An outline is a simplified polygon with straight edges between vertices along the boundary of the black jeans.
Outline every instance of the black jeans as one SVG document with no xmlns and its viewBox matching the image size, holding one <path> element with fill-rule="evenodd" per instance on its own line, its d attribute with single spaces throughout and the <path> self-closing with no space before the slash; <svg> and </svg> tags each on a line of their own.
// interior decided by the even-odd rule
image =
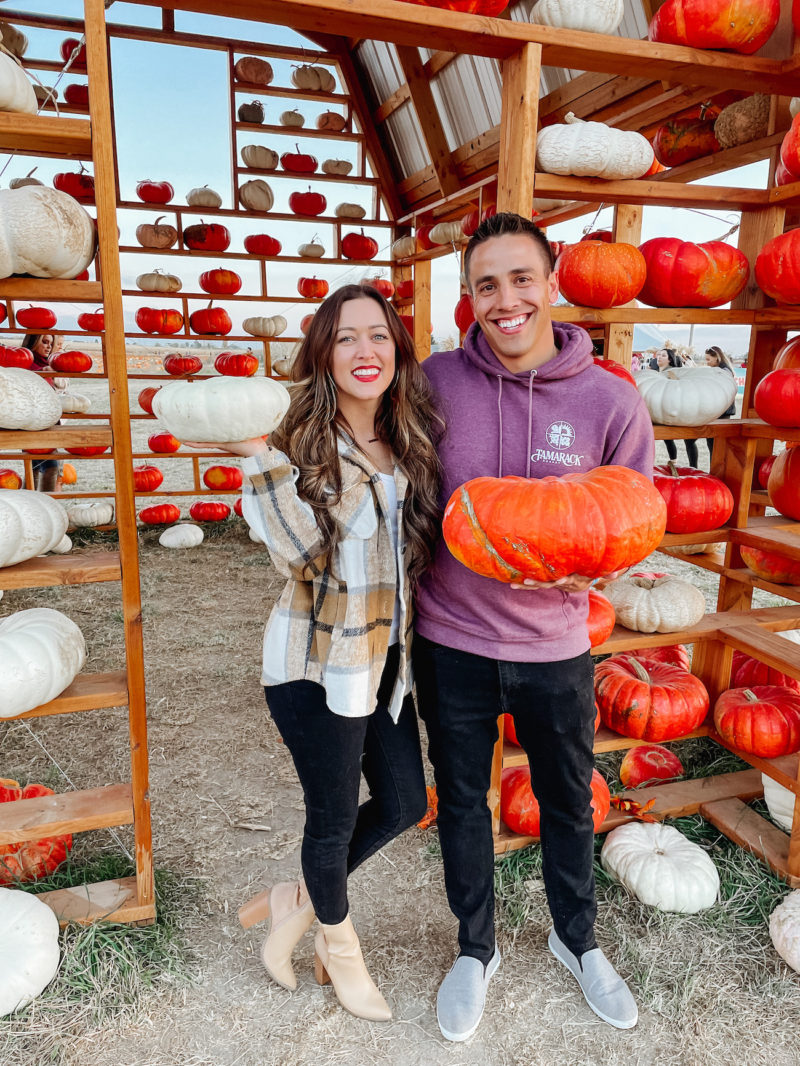
<svg viewBox="0 0 800 1066">
<path fill-rule="evenodd" d="M 459 922 L 459 951 L 488 963 L 494 951 L 493 839 L 487 798 L 494 745 L 498 737 L 497 716 L 504 711 L 513 714 L 518 738 L 529 759 L 533 788 L 540 806 L 543 873 L 547 900 L 557 935 L 577 957 L 596 946 L 593 930 L 596 910 L 593 864 L 594 837 L 590 806 L 595 714 L 592 663 L 589 653 L 558 663 L 519 663 L 495 660 L 438 645 L 416 635 L 413 647 L 417 697 L 421 716 L 425 722 L 438 793 L 438 823 L 448 901 Z"/>
<path fill-rule="evenodd" d="M 265 688 L 268 708 L 293 759 L 304 794 L 306 817 L 301 853 L 303 876 L 318 919 L 325 924 L 339 924 L 348 914 L 347 875 L 396 836 L 423 818 L 427 804 L 418 725 L 412 696 L 406 698 L 396 725 L 387 709 L 398 666 L 398 648 L 394 645 L 389 651 L 378 694 L 376 709 L 370 716 L 350 718 L 333 713 L 326 704 L 324 687 L 304 679 Z M 370 798 L 359 806 L 359 787 L 362 772 L 369 788 Z"/>
<path fill-rule="evenodd" d="M 696 439 L 685 439 L 684 443 L 686 448 L 688 465 L 697 469 L 699 460 L 699 453 Z M 674 440 L 668 439 L 664 441 L 669 459 L 675 461 L 677 460 L 677 447 Z"/>
</svg>

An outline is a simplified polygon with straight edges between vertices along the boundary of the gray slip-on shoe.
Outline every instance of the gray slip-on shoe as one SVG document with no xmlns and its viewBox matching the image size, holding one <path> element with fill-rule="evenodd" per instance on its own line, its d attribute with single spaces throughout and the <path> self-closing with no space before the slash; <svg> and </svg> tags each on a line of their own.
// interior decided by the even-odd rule
<svg viewBox="0 0 800 1066">
<path fill-rule="evenodd" d="M 467 1040 L 475 1033 L 483 1015 L 486 995 L 489 981 L 500 965 L 501 955 L 496 946 L 494 955 L 486 966 L 478 959 L 468 956 L 459 956 L 442 982 L 437 995 L 437 1020 L 443 1036 L 450 1041 L 458 1042 Z"/>
<path fill-rule="evenodd" d="M 597 1016 L 617 1029 L 628 1029 L 634 1027 L 638 1019 L 638 1010 L 630 990 L 599 947 L 584 953 L 579 960 L 560 940 L 554 930 L 549 933 L 548 944 L 551 953 L 576 977 L 587 1003 Z"/>
</svg>

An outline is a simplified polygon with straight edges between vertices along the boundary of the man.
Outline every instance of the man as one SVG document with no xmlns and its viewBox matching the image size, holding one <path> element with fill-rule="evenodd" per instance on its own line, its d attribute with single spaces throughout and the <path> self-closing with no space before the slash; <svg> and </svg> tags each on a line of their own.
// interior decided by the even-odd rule
<svg viewBox="0 0 800 1066">
<path fill-rule="evenodd" d="M 637 1009 L 629 990 L 597 946 L 593 929 L 596 911 L 590 798 L 595 714 L 592 664 L 586 627 L 590 579 L 579 574 L 548 584 L 505 585 L 466 570 L 442 543 L 419 589 L 414 656 L 419 709 L 427 728 L 439 799 L 438 821 L 448 901 L 459 922 L 459 955 L 437 994 L 437 1015 L 443 1035 L 450 1040 L 468 1040 L 481 1020 L 488 983 L 501 961 L 495 942 L 491 818 L 486 800 L 499 713 L 510 712 L 530 763 L 532 783 L 540 805 L 544 883 L 553 924 L 548 943 L 551 951 L 576 977 L 591 1009 L 612 1025 L 626 1029 L 636 1024 Z M 468 244 L 465 261 L 466 278 L 476 318 L 459 350 L 435 354 L 424 363 L 448 426 L 439 448 L 443 469 L 443 502 L 460 485 L 474 477 L 516 475 L 532 478 L 581 472 L 609 463 L 632 467 L 652 477 L 654 441 L 650 418 L 635 388 L 593 364 L 591 338 L 577 326 L 551 323 L 550 306 L 559 296 L 550 245 L 536 225 L 517 215 L 500 213 L 482 222 Z"/>
</svg>

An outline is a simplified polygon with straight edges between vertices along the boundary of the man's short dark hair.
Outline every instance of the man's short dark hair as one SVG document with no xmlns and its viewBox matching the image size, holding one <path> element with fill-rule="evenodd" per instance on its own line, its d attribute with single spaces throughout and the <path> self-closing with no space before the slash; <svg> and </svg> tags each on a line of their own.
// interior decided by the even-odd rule
<svg viewBox="0 0 800 1066">
<path fill-rule="evenodd" d="M 549 241 L 543 231 L 530 220 L 512 212 L 502 212 L 493 215 L 482 221 L 470 239 L 465 252 L 464 269 L 465 276 L 469 286 L 469 265 L 472 254 L 479 245 L 492 238 L 508 235 L 527 235 L 540 247 L 546 264 L 548 277 L 554 269 L 555 261 Z"/>
</svg>

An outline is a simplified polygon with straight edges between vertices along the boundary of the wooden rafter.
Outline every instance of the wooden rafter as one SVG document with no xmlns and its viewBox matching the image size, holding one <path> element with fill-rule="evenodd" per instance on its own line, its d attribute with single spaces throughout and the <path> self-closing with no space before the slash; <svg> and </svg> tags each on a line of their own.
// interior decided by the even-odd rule
<svg viewBox="0 0 800 1066">
<path fill-rule="evenodd" d="M 405 76 L 413 105 L 417 113 L 420 128 L 440 189 L 445 196 L 457 191 L 460 186 L 460 180 L 456 170 L 436 103 L 433 96 L 431 86 L 421 61 L 418 48 L 399 45 L 396 50 L 401 67 Z"/>
</svg>

